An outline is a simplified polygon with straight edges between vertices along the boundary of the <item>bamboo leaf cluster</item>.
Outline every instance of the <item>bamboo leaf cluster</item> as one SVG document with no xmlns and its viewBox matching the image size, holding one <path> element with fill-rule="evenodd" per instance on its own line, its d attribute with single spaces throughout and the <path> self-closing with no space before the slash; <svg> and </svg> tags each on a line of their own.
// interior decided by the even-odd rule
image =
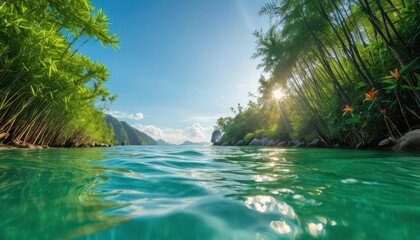
<svg viewBox="0 0 420 240">
<path fill-rule="evenodd" d="M 78 54 L 79 49 L 89 41 L 98 41 L 103 45 L 118 49 L 118 37 L 110 33 L 108 29 L 110 24 L 109 20 L 101 10 L 95 10 L 87 0 L 9 0 L 0 5 L 0 133 L 7 134 L 7 138 L 0 139 L 3 143 L 19 141 L 36 145 L 63 146 L 77 146 L 91 141 L 112 142 L 114 132 L 106 125 L 102 109 L 116 98 L 103 85 L 108 79 L 109 75 L 106 67 L 97 62 L 91 61 L 88 57 Z"/>
</svg>

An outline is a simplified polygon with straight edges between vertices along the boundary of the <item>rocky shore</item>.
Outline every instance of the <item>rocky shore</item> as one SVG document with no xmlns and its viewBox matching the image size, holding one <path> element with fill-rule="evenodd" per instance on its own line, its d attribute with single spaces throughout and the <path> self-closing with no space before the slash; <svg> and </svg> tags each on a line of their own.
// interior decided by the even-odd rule
<svg viewBox="0 0 420 240">
<path fill-rule="evenodd" d="M 289 141 L 275 140 L 268 137 L 264 137 L 260 139 L 254 138 L 247 141 L 243 140 L 239 140 L 234 143 L 227 142 L 222 140 L 222 133 L 218 130 L 214 130 L 211 141 L 214 146 L 264 146 L 269 147 L 292 148 L 347 148 L 351 149 L 353 147 L 347 146 L 342 146 L 338 144 L 330 145 L 321 139 L 317 138 L 308 143 L 302 139 L 298 139 Z M 383 150 L 401 152 L 411 152 L 420 153 L 420 128 L 406 133 L 401 138 L 395 139 L 390 137 L 385 139 L 373 139 L 367 143 L 357 145 L 356 149 L 366 149 Z"/>
<path fill-rule="evenodd" d="M 23 141 L 15 139 L 12 135 L 13 134 L 5 133 L 0 133 L 0 150 L 9 149 L 46 149 L 50 148 L 50 146 L 44 145 L 36 145 Z M 92 143 L 82 143 L 74 147 L 78 148 L 97 147 L 111 147 L 114 145 L 110 144 L 100 143 L 94 142 L 90 142 Z"/>
</svg>

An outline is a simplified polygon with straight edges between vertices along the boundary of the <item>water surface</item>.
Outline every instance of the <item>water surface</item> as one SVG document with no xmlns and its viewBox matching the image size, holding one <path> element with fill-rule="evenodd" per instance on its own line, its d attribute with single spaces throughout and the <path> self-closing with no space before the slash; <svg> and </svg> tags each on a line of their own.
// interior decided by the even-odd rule
<svg viewBox="0 0 420 240">
<path fill-rule="evenodd" d="M 385 152 L 326 149 L 279 149 L 239 147 L 150 146 L 83 149 L 13 150 L 0 151 L 0 239 L 212 239 L 420 239 L 420 156 Z"/>
</svg>

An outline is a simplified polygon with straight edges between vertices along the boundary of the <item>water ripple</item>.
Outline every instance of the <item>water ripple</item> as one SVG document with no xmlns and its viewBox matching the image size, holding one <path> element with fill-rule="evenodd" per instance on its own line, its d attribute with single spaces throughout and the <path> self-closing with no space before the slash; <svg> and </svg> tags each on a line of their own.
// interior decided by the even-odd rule
<svg viewBox="0 0 420 240">
<path fill-rule="evenodd" d="M 412 239 L 420 235 L 417 225 L 420 218 L 420 165 L 417 156 L 367 151 L 288 149 L 272 149 L 237 147 L 225 147 L 157 146 L 143 147 L 139 146 L 98 149 L 54 149 L 42 151 L 0 151 L 0 218 L 0 239 L 30 239 L 34 236 L 47 239 L 65 238 L 96 239 L 299 239 L 319 238 L 340 239 L 345 236 L 351 239 Z"/>
</svg>

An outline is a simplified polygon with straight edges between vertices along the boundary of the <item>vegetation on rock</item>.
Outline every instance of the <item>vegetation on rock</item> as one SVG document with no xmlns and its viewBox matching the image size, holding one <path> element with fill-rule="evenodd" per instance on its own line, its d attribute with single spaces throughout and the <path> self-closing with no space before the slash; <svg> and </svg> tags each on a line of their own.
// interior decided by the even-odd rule
<svg viewBox="0 0 420 240">
<path fill-rule="evenodd" d="M 157 145 L 157 143 L 153 138 L 146 134 L 132 127 L 124 121 L 120 121 L 112 116 L 107 114 L 106 117 L 106 121 L 110 127 L 114 128 L 114 132 L 116 144 L 123 145 Z"/>
</svg>

